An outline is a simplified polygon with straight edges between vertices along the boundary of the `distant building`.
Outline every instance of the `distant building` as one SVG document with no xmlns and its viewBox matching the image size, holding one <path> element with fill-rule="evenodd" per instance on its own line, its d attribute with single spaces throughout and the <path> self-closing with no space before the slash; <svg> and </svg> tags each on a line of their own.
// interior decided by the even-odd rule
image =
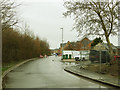
<svg viewBox="0 0 120 90">
<path fill-rule="evenodd" d="M 59 53 L 59 49 L 51 49 L 51 54 L 55 53 Z"/>
<path fill-rule="evenodd" d="M 92 50 L 108 50 L 105 44 L 101 43 L 99 43 L 93 47 Z"/>
<path fill-rule="evenodd" d="M 103 50 L 101 51 L 109 50 L 107 43 L 98 43 L 97 45 L 92 48 L 92 50 Z M 118 48 L 112 44 L 111 44 L 114 54 L 117 54 L 118 52 Z"/>
<path fill-rule="evenodd" d="M 87 60 L 89 60 L 89 55 L 90 51 L 88 50 L 74 51 L 76 50 L 64 50 L 63 53 L 63 59 L 75 59 L 75 57 L 80 57 L 78 58 L 82 60 L 83 58 Z"/>
<path fill-rule="evenodd" d="M 69 41 L 67 43 L 60 44 L 60 50 L 59 51 L 60 53 L 62 53 L 62 47 L 63 47 L 63 50 L 68 47 L 70 45 L 70 42 Z M 62 45 L 64 45 L 62 46 Z"/>
<path fill-rule="evenodd" d="M 115 46 L 117 47 L 117 51 L 118 52 L 115 54 L 120 56 L 120 46 Z"/>
<path fill-rule="evenodd" d="M 62 52 L 62 44 L 63 46 L 63 50 L 73 50 L 77 51 L 84 50 L 90 50 L 91 49 L 91 45 L 93 41 L 90 40 L 86 37 L 81 40 L 82 41 L 72 42 L 68 41 L 67 43 L 60 44 L 60 49 L 59 50 L 61 54 Z"/>
<path fill-rule="evenodd" d="M 80 41 L 77 41 L 76 44 L 76 49 L 77 51 L 84 50 L 90 50 L 91 49 L 91 45 L 93 41 L 90 40 L 86 37 L 84 38 Z"/>
<path fill-rule="evenodd" d="M 63 44 L 63 48 L 67 43 L 64 43 L 62 44 L 61 42 L 60 46 L 61 48 Z"/>
</svg>

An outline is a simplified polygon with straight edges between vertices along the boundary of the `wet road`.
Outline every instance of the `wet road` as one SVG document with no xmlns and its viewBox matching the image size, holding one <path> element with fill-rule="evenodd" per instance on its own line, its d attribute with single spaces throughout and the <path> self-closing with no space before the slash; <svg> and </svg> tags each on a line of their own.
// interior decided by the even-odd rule
<svg viewBox="0 0 120 90">
<path fill-rule="evenodd" d="M 60 62 L 60 59 L 62 58 L 58 57 L 51 56 L 51 57 L 39 59 L 34 61 L 31 61 L 19 67 L 12 71 L 7 75 L 6 88 L 97 88 L 101 87 L 103 88 L 107 88 L 107 87 L 94 82 L 92 82 L 88 80 L 84 79 L 69 73 L 65 71 L 64 72 L 64 67 L 68 64 Z"/>
</svg>

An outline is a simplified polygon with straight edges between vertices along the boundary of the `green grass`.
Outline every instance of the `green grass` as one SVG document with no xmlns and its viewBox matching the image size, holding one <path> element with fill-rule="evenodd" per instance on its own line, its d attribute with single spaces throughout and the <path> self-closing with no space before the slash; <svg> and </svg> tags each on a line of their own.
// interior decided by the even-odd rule
<svg viewBox="0 0 120 90">
<path fill-rule="evenodd" d="M 26 60 L 20 60 L 18 61 L 13 61 L 9 63 L 2 63 L 2 74 L 7 70 L 12 67 L 18 64 L 19 63 L 23 62 L 24 61 Z M 36 58 L 35 57 L 35 59 L 36 59 Z"/>
<path fill-rule="evenodd" d="M 12 61 L 14 62 L 7 63 L 3 63 L 2 66 L 2 73 L 3 73 L 7 70 L 13 66 L 14 66 L 19 63 L 23 61 Z"/>
<path fill-rule="evenodd" d="M 6 71 L 8 68 L 9 67 L 2 67 L 2 72 Z"/>
</svg>

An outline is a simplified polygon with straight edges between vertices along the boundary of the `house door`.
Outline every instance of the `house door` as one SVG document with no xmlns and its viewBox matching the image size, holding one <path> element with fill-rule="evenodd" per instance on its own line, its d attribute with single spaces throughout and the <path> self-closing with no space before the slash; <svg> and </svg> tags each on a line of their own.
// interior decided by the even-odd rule
<svg viewBox="0 0 120 90">
<path fill-rule="evenodd" d="M 68 54 L 66 54 L 66 59 L 68 59 Z"/>
<path fill-rule="evenodd" d="M 69 59 L 71 59 L 71 54 L 69 54 Z"/>
</svg>

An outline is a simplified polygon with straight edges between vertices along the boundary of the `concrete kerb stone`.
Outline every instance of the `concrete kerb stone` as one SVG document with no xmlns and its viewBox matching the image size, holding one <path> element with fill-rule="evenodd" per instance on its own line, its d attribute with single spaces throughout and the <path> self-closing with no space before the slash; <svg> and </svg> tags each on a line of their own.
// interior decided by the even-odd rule
<svg viewBox="0 0 120 90">
<path fill-rule="evenodd" d="M 31 58 L 33 59 L 29 59 L 17 64 L 14 66 L 13 66 L 7 70 L 2 74 L 2 78 L 3 78 L 11 71 L 23 64 L 33 60 L 36 60 L 38 58 Z"/>
<path fill-rule="evenodd" d="M 118 88 L 120 88 L 120 85 L 119 85 L 105 81 L 92 78 L 89 77 L 85 75 L 79 73 L 71 70 L 66 67 L 64 70 L 68 72 L 76 75 L 79 76 L 92 80 L 98 82 L 108 85 Z"/>
<path fill-rule="evenodd" d="M 31 58 L 33 59 L 29 59 L 17 64 L 14 66 L 13 66 L 4 72 L 1 77 L 3 83 L 3 81 L 5 76 L 11 71 L 20 66 L 21 66 L 21 65 L 33 60 L 36 60 L 38 58 Z M 1 87 L 2 87 L 2 86 L 1 85 Z M 1 88 L 1 90 L 2 90 L 2 89 Z"/>
</svg>

